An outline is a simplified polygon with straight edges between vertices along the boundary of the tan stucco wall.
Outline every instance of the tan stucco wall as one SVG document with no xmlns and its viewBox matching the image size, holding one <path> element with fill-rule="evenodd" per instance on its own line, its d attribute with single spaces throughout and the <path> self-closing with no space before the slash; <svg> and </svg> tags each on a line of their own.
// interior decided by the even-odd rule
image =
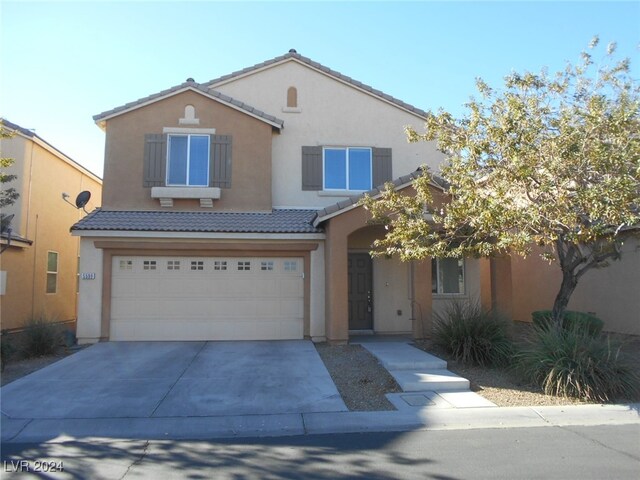
<svg viewBox="0 0 640 480">
<path fill-rule="evenodd" d="M 640 335 L 640 242 L 632 237 L 623 246 L 622 260 L 612 262 L 608 267 L 589 271 L 581 278 L 568 306 L 569 309 L 594 313 L 605 322 L 604 330 L 614 332 Z M 526 258 L 516 257 L 511 258 L 512 272 L 513 314 L 515 320 L 531 322 L 531 312 L 537 310 L 550 309 L 559 289 L 561 278 L 559 266 L 543 261 L 536 253 Z"/>
<path fill-rule="evenodd" d="M 100 205 L 101 185 L 95 176 L 87 174 L 34 141 L 17 136 L 12 139 L 3 141 L 3 155 L 15 154 L 16 164 L 22 164 L 21 177 L 14 183 L 20 190 L 19 206 L 13 210 L 19 213 L 12 223 L 14 233 L 33 241 L 32 245 L 26 248 L 10 247 L 0 256 L 0 269 L 7 272 L 6 294 L 0 297 L 1 329 L 21 328 L 30 318 L 42 315 L 50 319 L 61 321 L 76 319 L 76 294 L 79 239 L 71 237 L 69 228 L 86 214 L 61 200 L 62 192 L 69 193 L 71 203 L 80 191 L 90 190 L 93 196 L 86 208 L 92 210 Z M 57 293 L 46 294 L 47 251 L 58 252 L 58 278 Z M 17 147 L 5 150 L 6 145 L 16 141 Z"/>
<path fill-rule="evenodd" d="M 271 141 L 273 133 L 271 126 L 246 114 L 192 91 L 187 91 L 115 117 L 106 122 L 106 132 L 103 207 L 108 210 L 188 210 L 211 211 L 211 208 L 201 208 L 198 200 L 174 200 L 174 206 L 169 208 L 160 207 L 159 199 L 151 199 L 151 189 L 143 187 L 144 136 L 150 133 L 161 134 L 164 127 L 216 129 L 216 135 L 232 135 L 232 188 L 222 189 L 220 200 L 214 200 L 213 210 L 239 210 L 252 211 L 271 210 Z M 185 116 L 185 105 L 194 105 L 196 117 L 200 120 L 199 125 L 179 125 L 179 119 Z"/>
<path fill-rule="evenodd" d="M 273 141 L 273 205 L 282 207 L 295 206 L 322 207 L 338 202 L 346 197 L 322 196 L 317 192 L 301 191 L 301 145 L 392 147 L 393 178 L 410 173 L 424 163 L 436 169 L 444 159 L 443 155 L 436 151 L 434 143 L 421 142 L 413 144 L 407 142 L 403 129 L 404 125 L 412 125 L 419 131 L 423 131 L 423 122 L 420 118 L 291 60 L 281 65 L 263 70 L 221 85 L 214 85 L 213 88 L 285 120 L 285 128 L 281 136 L 276 136 Z M 286 108 L 287 90 L 292 86 L 297 88 L 299 114 Z"/>
</svg>

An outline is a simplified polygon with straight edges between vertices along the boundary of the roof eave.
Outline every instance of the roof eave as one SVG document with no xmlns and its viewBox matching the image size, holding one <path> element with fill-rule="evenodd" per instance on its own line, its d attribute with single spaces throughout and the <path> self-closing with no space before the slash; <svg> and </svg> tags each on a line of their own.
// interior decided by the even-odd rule
<svg viewBox="0 0 640 480">
<path fill-rule="evenodd" d="M 323 215 L 317 214 L 311 224 L 316 228 L 318 228 L 320 224 L 332 218 L 340 215 L 360 206 L 360 201 L 365 195 L 369 195 L 374 199 L 378 199 L 383 194 L 384 190 L 380 188 L 381 186 L 363 193 L 357 197 L 358 201 L 354 202 L 350 205 L 345 206 L 333 212 Z M 401 177 L 394 182 L 394 189 L 397 190 L 402 190 L 412 185 L 416 177 L 415 172 L 404 177 Z M 430 180 L 429 185 L 445 193 L 445 188 L 432 180 Z M 410 177 L 410 179 L 401 183 L 395 183 L 406 177 Z"/>
<path fill-rule="evenodd" d="M 284 121 L 279 119 L 271 120 L 254 113 L 233 103 L 233 99 L 229 97 L 231 101 L 227 101 L 214 94 L 209 91 L 204 91 L 192 85 L 186 85 L 186 86 L 172 90 L 162 95 L 154 96 L 138 103 L 133 104 L 126 108 L 119 107 L 93 116 L 93 120 L 102 130 L 106 130 L 106 122 L 111 119 L 132 111 L 185 92 L 192 91 L 238 111 L 270 125 L 279 131 L 284 128 Z"/>
</svg>

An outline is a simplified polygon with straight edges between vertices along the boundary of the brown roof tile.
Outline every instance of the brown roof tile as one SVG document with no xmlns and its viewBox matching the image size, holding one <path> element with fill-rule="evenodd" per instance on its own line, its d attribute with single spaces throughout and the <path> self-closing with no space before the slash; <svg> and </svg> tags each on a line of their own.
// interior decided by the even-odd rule
<svg viewBox="0 0 640 480">
<path fill-rule="evenodd" d="M 249 212 L 197 212 L 133 211 L 106 211 L 97 209 L 71 227 L 72 231 L 103 230 L 132 231 L 175 232 L 232 233 L 320 233 L 324 230 L 311 225 L 316 215 L 316 210 L 277 209 L 270 212 L 263 213 Z"/>
</svg>

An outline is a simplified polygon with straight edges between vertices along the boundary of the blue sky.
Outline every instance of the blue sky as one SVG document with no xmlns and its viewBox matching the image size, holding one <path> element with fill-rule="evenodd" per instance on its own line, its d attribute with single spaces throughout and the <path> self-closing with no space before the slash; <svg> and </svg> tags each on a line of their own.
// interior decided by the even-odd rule
<svg viewBox="0 0 640 480">
<path fill-rule="evenodd" d="M 200 83 L 296 49 L 301 54 L 425 110 L 445 109 L 458 116 L 464 112 L 463 105 L 474 92 L 474 79 L 479 76 L 493 86 L 500 86 L 503 77 L 512 71 L 538 71 L 545 65 L 551 72 L 563 68 L 567 60 L 575 61 L 595 33 L 605 42 L 617 40 L 620 54 L 631 58 L 634 76 L 640 78 L 640 2 L 254 2 L 37 2 L 4 0 L 0 4 L 0 115 L 35 132 L 62 151 L 100 176 L 103 168 L 104 134 L 92 121 L 93 115 L 183 82 L 189 76 Z"/>
</svg>

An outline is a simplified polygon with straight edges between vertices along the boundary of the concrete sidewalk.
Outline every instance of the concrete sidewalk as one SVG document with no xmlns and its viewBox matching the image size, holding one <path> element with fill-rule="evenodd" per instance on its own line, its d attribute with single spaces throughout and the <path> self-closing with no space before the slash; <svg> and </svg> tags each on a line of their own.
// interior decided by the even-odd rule
<svg viewBox="0 0 640 480">
<path fill-rule="evenodd" d="M 339 412 L 291 414 L 200 417 L 68 419 L 37 419 L 29 420 L 2 418 L 2 442 L 12 443 L 31 442 L 61 442 L 80 439 L 114 438 L 123 439 L 207 439 L 237 437 L 284 436 L 312 434 L 429 430 L 452 430 L 493 428 L 610 425 L 637 424 L 640 433 L 640 403 L 626 405 L 591 405 L 569 406 L 474 408 L 460 409 L 436 409 L 430 408 L 399 411 L 371 412 Z"/>
</svg>

